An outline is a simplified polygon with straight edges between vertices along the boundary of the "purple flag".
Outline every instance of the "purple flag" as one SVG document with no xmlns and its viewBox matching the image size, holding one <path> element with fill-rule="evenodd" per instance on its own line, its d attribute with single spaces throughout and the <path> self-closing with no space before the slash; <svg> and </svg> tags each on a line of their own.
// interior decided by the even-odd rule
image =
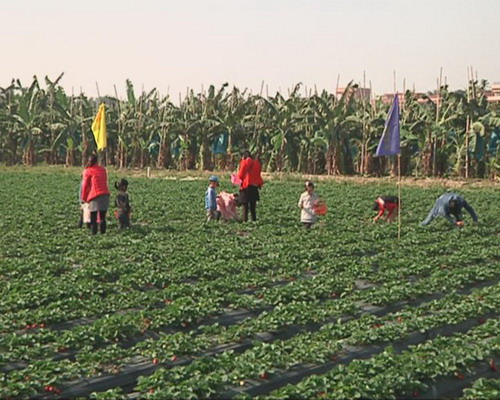
<svg viewBox="0 0 500 400">
<path fill-rule="evenodd" d="M 397 92 L 394 97 L 394 100 L 390 108 L 387 120 L 386 119 L 384 130 L 375 154 L 377 156 L 388 156 L 400 154 L 400 136 L 399 113 L 399 97 Z"/>
</svg>

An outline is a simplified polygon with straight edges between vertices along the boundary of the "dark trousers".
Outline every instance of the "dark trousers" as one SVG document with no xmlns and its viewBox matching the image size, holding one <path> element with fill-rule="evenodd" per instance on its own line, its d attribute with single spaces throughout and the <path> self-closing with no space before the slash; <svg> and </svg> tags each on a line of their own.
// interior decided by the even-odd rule
<svg viewBox="0 0 500 400">
<path fill-rule="evenodd" d="M 103 235 L 106 231 L 106 212 L 108 211 L 96 211 L 90 213 L 90 217 L 91 221 L 90 224 L 91 232 L 94 236 L 97 232 L 97 215 L 99 212 L 100 222 L 100 231 Z"/>
<path fill-rule="evenodd" d="M 118 219 L 120 227 L 120 229 L 122 229 L 130 227 L 130 218 L 128 213 L 122 212 L 118 212 Z"/>
<path fill-rule="evenodd" d="M 77 228 L 82 228 L 83 224 L 83 210 L 82 212 L 81 210 L 80 215 L 79 221 L 77 226 L 79 227 Z"/>
<path fill-rule="evenodd" d="M 252 221 L 256 221 L 256 202 L 254 201 L 250 201 L 252 202 L 244 203 L 242 204 L 243 212 L 243 221 L 246 222 L 248 221 L 248 211 L 250 210 Z"/>
<path fill-rule="evenodd" d="M 80 218 L 78 224 L 78 228 L 82 228 L 84 224 L 83 219 L 83 210 L 80 214 Z M 90 228 L 90 223 L 86 223 L 85 225 L 89 228 Z"/>
</svg>

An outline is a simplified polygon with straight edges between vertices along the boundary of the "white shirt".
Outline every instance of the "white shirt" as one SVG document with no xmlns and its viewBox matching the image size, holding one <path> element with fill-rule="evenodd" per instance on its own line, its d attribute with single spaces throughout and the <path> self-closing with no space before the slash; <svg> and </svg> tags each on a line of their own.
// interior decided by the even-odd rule
<svg viewBox="0 0 500 400">
<path fill-rule="evenodd" d="M 312 223 L 316 222 L 317 217 L 313 209 L 314 203 L 319 200 L 319 196 L 314 192 L 310 195 L 306 190 L 305 192 L 301 194 L 298 204 L 299 208 L 301 208 L 301 214 L 300 218 L 301 222 L 306 223 Z"/>
</svg>

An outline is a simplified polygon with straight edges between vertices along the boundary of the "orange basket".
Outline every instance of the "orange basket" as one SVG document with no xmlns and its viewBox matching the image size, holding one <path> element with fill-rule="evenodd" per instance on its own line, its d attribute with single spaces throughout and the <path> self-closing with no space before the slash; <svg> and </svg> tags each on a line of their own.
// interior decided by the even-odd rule
<svg viewBox="0 0 500 400">
<path fill-rule="evenodd" d="M 318 215 L 322 216 L 326 215 L 328 209 L 325 201 L 320 200 L 313 206 L 313 210 L 316 215 Z"/>
</svg>

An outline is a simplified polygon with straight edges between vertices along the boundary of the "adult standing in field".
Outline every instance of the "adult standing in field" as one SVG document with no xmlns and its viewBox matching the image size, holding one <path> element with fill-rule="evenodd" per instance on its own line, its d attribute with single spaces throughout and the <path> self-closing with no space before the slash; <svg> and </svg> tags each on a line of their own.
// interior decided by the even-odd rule
<svg viewBox="0 0 500 400">
<path fill-rule="evenodd" d="M 248 213 L 250 210 L 252 221 L 256 221 L 256 203 L 260 200 L 259 191 L 263 184 L 263 180 L 261 176 L 261 165 L 259 160 L 253 158 L 249 151 L 245 151 L 243 154 L 241 159 L 237 176 L 241 181 L 239 200 L 243 209 L 243 221 L 248 222 Z"/>
<path fill-rule="evenodd" d="M 108 186 L 106 169 L 98 164 L 97 156 L 94 154 L 89 156 L 86 166 L 83 172 L 82 195 L 82 199 L 86 204 L 87 202 L 90 213 L 90 224 L 91 232 L 94 236 L 97 232 L 98 216 L 99 213 L 100 225 L 100 231 L 102 234 L 106 232 L 106 213 L 109 207 L 110 193 Z"/>
<path fill-rule="evenodd" d="M 444 217 L 453 225 L 457 227 L 463 227 L 464 225 L 462 213 L 462 208 L 465 208 L 469 213 L 475 223 L 479 220 L 474 210 L 463 197 L 455 193 L 445 193 L 438 198 L 434 206 L 429 213 L 427 217 L 421 224 L 422 227 L 428 224 L 434 219 L 438 217 Z"/>
</svg>

